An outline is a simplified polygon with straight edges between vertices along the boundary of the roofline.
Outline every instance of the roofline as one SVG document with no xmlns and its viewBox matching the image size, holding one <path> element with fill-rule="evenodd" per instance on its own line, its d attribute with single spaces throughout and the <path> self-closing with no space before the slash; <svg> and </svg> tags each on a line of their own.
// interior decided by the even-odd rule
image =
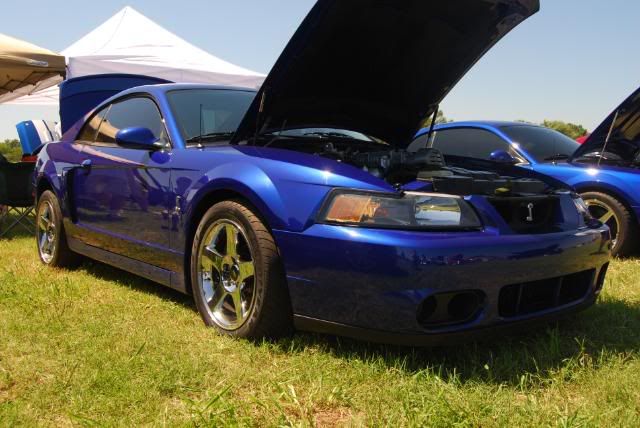
<svg viewBox="0 0 640 428">
<path fill-rule="evenodd" d="M 471 128 L 499 130 L 503 127 L 508 126 L 528 126 L 542 128 L 543 126 L 531 123 L 514 121 L 486 121 L 478 120 L 476 121 L 460 121 L 437 124 L 434 128 L 434 130 L 438 130 L 454 128 Z M 429 127 L 423 127 L 416 135 L 416 137 L 422 136 L 429 131 Z"/>
<path fill-rule="evenodd" d="M 168 92 L 174 90 L 194 90 L 198 89 L 221 90 L 248 92 L 257 93 L 257 89 L 248 87 L 241 87 L 195 83 L 165 83 L 167 84 L 147 85 L 130 88 L 118 94 L 121 95 L 133 92 Z"/>
</svg>

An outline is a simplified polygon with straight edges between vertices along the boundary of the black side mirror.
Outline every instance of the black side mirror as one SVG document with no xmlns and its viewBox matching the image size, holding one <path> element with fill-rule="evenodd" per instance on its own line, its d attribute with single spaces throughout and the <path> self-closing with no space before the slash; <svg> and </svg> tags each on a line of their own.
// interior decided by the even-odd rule
<svg viewBox="0 0 640 428">
<path fill-rule="evenodd" d="M 154 151 L 160 150 L 165 147 L 158 140 L 150 129 L 142 127 L 131 127 L 125 128 L 117 132 L 115 140 L 117 145 L 124 148 Z"/>
<path fill-rule="evenodd" d="M 518 164 L 518 160 L 506 151 L 502 150 L 498 150 L 491 153 L 489 160 L 500 163 L 505 164 L 514 165 Z"/>
</svg>

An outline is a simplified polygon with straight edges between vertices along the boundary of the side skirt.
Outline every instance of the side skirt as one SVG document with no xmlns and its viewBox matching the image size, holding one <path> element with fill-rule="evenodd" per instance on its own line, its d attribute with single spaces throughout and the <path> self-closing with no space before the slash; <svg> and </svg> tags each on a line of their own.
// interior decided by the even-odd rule
<svg viewBox="0 0 640 428">
<path fill-rule="evenodd" d="M 136 260 L 104 250 L 96 247 L 90 246 L 74 238 L 68 237 L 68 244 L 71 250 L 82 255 L 125 271 L 171 288 L 184 294 L 189 294 L 182 276 L 170 271 Z"/>
</svg>

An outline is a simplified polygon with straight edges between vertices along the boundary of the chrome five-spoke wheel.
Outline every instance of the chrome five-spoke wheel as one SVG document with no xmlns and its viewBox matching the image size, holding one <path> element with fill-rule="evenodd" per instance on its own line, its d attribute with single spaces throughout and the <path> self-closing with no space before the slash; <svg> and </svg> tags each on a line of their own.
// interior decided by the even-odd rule
<svg viewBox="0 0 640 428">
<path fill-rule="evenodd" d="M 591 215 L 609 227 L 612 241 L 612 254 L 615 256 L 625 257 L 634 254 L 637 247 L 638 222 L 635 216 L 623 199 L 608 193 L 593 191 L 580 194 L 589 208 Z"/>
<path fill-rule="evenodd" d="M 292 310 L 282 263 L 273 237 L 261 218 L 250 208 L 240 201 L 230 200 L 215 204 L 205 212 L 194 234 L 190 260 L 190 278 L 196 305 L 206 325 L 214 327 L 222 334 L 251 340 L 280 337 L 292 331 Z"/>
<path fill-rule="evenodd" d="M 42 262 L 49 266 L 63 268 L 72 268 L 76 266 L 81 262 L 81 258 L 69 248 L 66 238 L 63 222 L 63 216 L 60 208 L 60 204 L 55 194 L 50 190 L 46 190 L 38 197 L 36 211 L 36 220 L 37 226 L 35 235 L 39 256 Z"/>
<path fill-rule="evenodd" d="M 206 305 L 209 314 L 219 328 L 232 331 L 239 329 L 247 320 L 255 304 L 255 267 L 254 260 L 245 231 L 240 225 L 230 220 L 222 219 L 211 224 L 205 233 L 199 251 L 198 259 L 199 263 L 197 276 L 199 280 L 201 296 Z"/>
<path fill-rule="evenodd" d="M 53 207 L 50 201 L 45 201 L 40 206 L 38 213 L 37 224 L 38 224 L 37 231 L 38 248 L 43 261 L 48 264 L 52 262 L 55 252 L 57 239 L 56 232 L 57 234 Z"/>
<path fill-rule="evenodd" d="M 597 219 L 610 228 L 613 246 L 617 246 L 620 227 L 620 221 L 613 208 L 604 202 L 597 199 L 586 199 L 585 202 L 587 205 L 592 216 Z"/>
</svg>

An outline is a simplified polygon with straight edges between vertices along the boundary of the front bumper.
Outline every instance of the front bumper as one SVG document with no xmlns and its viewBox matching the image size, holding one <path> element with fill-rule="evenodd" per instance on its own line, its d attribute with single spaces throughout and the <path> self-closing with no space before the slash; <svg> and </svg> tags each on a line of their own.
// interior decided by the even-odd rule
<svg viewBox="0 0 640 428">
<path fill-rule="evenodd" d="M 438 344 L 501 327 L 515 326 L 530 321 L 553 318 L 593 305 L 598 294 L 604 270 L 610 259 L 610 239 L 607 227 L 542 235 L 501 235 L 496 232 L 436 233 L 378 230 L 322 225 L 315 225 L 302 233 L 273 231 L 285 263 L 296 324 L 302 329 L 334 333 L 369 340 L 389 343 Z M 567 304 L 524 314 L 505 317 L 499 308 L 500 294 L 505 287 L 562 277 L 586 271 L 594 272 L 585 294 Z M 470 320 L 450 326 L 427 327 L 417 319 L 423 301 L 438 293 L 479 290 L 486 295 L 480 312 Z"/>
<path fill-rule="evenodd" d="M 508 335 L 527 331 L 532 328 L 556 321 L 586 309 L 596 302 L 597 296 L 593 295 L 589 298 L 585 299 L 579 303 L 563 310 L 540 315 L 534 318 L 517 321 L 501 323 L 490 326 L 465 329 L 444 333 L 398 333 L 351 326 L 311 318 L 298 315 L 294 316 L 295 327 L 299 330 L 323 334 L 337 335 L 362 341 L 401 346 L 435 347 L 440 346 L 453 346 L 480 340 L 488 340 L 494 338 L 502 338 Z"/>
</svg>

